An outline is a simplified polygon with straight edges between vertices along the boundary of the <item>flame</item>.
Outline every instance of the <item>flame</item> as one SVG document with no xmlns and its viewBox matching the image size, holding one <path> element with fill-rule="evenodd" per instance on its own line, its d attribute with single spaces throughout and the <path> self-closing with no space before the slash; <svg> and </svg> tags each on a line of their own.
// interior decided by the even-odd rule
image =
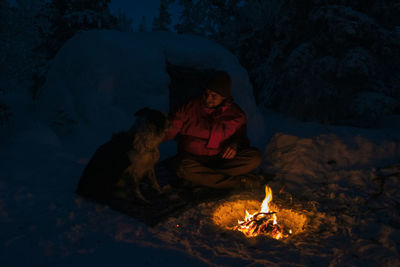
<svg viewBox="0 0 400 267">
<path fill-rule="evenodd" d="M 240 231 L 248 237 L 254 237 L 260 234 L 267 234 L 274 238 L 278 240 L 286 236 L 280 226 L 278 225 L 276 212 L 271 212 L 269 209 L 269 204 L 273 199 L 272 195 L 272 191 L 270 187 L 266 185 L 265 190 L 265 197 L 261 205 L 261 211 L 250 214 L 246 209 L 244 220 L 238 220 L 238 225 L 233 229 Z"/>
<path fill-rule="evenodd" d="M 261 212 L 266 213 L 270 212 L 269 211 L 269 202 L 273 201 L 272 200 L 272 191 L 270 187 L 268 186 L 266 186 L 265 189 L 265 195 L 266 195 L 262 203 L 261 208 Z"/>
</svg>

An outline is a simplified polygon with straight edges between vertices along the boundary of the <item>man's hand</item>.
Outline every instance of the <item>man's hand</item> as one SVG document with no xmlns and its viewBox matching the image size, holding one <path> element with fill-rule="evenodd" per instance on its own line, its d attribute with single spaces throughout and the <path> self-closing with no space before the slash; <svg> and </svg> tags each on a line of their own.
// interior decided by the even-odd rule
<svg viewBox="0 0 400 267">
<path fill-rule="evenodd" d="M 236 144 L 232 144 L 228 146 L 222 154 L 222 158 L 225 159 L 232 159 L 236 156 L 237 152 L 237 146 Z"/>
</svg>

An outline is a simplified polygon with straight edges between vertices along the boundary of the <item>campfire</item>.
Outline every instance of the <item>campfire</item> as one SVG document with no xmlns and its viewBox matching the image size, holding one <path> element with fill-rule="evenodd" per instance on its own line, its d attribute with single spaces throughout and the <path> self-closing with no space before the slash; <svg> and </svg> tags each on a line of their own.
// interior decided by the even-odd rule
<svg viewBox="0 0 400 267">
<path fill-rule="evenodd" d="M 265 198 L 261 205 L 261 210 L 250 215 L 246 209 L 246 213 L 244 221 L 238 220 L 238 225 L 232 228 L 241 232 L 247 237 L 255 237 L 259 235 L 266 235 L 278 240 L 285 237 L 292 233 L 292 229 L 288 229 L 287 231 L 280 226 L 277 221 L 277 216 L 275 211 L 270 211 L 269 204 L 272 200 L 272 191 L 270 187 L 266 186 L 265 189 Z"/>
<path fill-rule="evenodd" d="M 305 215 L 301 214 L 289 209 L 281 209 L 271 203 L 272 199 L 272 191 L 270 187 L 266 185 L 265 190 L 265 199 L 261 202 L 253 200 L 236 199 L 243 197 L 239 195 L 232 201 L 226 201 L 222 203 L 214 210 L 213 217 L 214 223 L 226 229 L 242 232 L 246 237 L 251 238 L 258 236 L 267 236 L 279 240 L 283 239 L 295 234 L 302 232 L 307 219 Z"/>
</svg>

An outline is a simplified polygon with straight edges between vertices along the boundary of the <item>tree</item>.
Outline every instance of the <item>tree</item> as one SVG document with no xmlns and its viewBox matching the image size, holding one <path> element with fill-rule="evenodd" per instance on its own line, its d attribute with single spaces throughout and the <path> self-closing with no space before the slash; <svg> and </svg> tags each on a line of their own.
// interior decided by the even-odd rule
<svg viewBox="0 0 400 267">
<path fill-rule="evenodd" d="M 38 67 L 44 64 L 45 58 L 43 50 L 38 49 L 42 41 L 42 31 L 49 24 L 47 20 L 38 19 L 39 12 L 45 12 L 46 0 L 28 1 L 17 1 L 16 6 L 11 7 L 6 0 L 0 0 L 0 19 L 1 23 L 0 30 L 0 63 L 0 86 L 4 91 L 19 90 L 27 91 L 32 85 L 32 78 L 33 74 Z"/>
<path fill-rule="evenodd" d="M 220 30 L 227 25 L 231 25 L 235 18 L 238 12 L 238 6 L 241 1 L 239 0 L 200 0 L 196 1 L 190 0 L 179 0 L 178 4 L 182 6 L 183 10 L 180 17 L 180 22 L 174 26 L 174 27 L 178 33 L 192 33 L 206 36 L 213 39 L 218 38 L 225 33 Z"/>
<path fill-rule="evenodd" d="M 125 13 L 120 9 L 118 9 L 117 24 L 118 31 L 119 30 L 125 32 L 131 32 L 133 31 L 132 26 L 133 19 L 127 17 Z"/>
<path fill-rule="evenodd" d="M 117 28 L 117 18 L 111 15 L 109 7 L 110 0 L 52 0 L 50 7 L 52 10 L 50 21 L 52 25 L 52 34 L 50 37 L 50 41 L 48 49 L 50 58 L 54 56 L 63 43 L 70 38 L 77 32 L 81 30 L 98 29 Z"/>
<path fill-rule="evenodd" d="M 146 17 L 144 16 L 143 15 L 140 23 L 138 27 L 138 31 L 141 32 L 147 32 L 147 28 Z"/>
<path fill-rule="evenodd" d="M 161 0 L 160 3 L 160 7 L 158 8 L 159 14 L 158 16 L 154 18 L 153 23 L 153 31 L 168 31 L 171 23 L 171 17 L 168 11 L 168 8 L 171 2 L 170 0 Z"/>
<path fill-rule="evenodd" d="M 0 0 L 0 33 L 3 33 L 4 31 L 7 27 L 6 24 L 7 26 L 8 17 L 9 13 L 9 9 L 10 9 L 8 0 Z"/>
<path fill-rule="evenodd" d="M 183 5 L 183 10 L 181 14 L 180 19 L 181 22 L 173 26 L 178 33 L 193 33 L 194 31 L 195 25 L 192 14 L 193 6 L 193 1 L 191 0 L 179 0 L 178 4 L 179 3 L 182 7 Z"/>
<path fill-rule="evenodd" d="M 10 8 L 8 0 L 0 0 L 0 47 L 3 49 L 0 49 L 0 93 L 5 90 L 4 87 L 5 87 L 4 83 L 7 78 L 8 72 L 7 74 L 6 63 L 8 54 L 9 44 L 8 40 L 10 37 L 10 33 L 8 32 L 10 19 L 9 20 L 10 12 Z"/>
</svg>

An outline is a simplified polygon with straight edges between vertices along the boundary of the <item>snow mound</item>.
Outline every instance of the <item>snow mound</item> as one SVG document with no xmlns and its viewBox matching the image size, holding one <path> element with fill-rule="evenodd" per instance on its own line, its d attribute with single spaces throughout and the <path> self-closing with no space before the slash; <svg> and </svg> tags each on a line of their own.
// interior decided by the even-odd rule
<svg viewBox="0 0 400 267">
<path fill-rule="evenodd" d="M 332 234 L 347 242 L 346 249 L 335 251 L 331 264 L 340 265 L 351 262 L 355 265 L 362 265 L 363 261 L 372 263 L 372 265 L 382 264 L 386 266 L 399 265 L 398 238 L 398 224 L 400 220 L 400 215 L 397 210 L 400 188 L 398 181 L 400 166 L 398 162 L 400 154 L 400 143 L 396 141 L 382 141 L 378 143 L 365 139 L 359 135 L 342 139 L 334 134 L 316 136 L 312 138 L 302 138 L 286 134 L 278 133 L 271 140 L 265 151 L 264 171 L 275 173 L 275 178 L 270 184 L 274 192 L 278 192 L 281 197 L 288 199 L 300 199 L 314 205 L 317 211 L 326 214 L 330 220 L 329 226 L 324 221 L 319 230 L 328 236 Z"/>
<path fill-rule="evenodd" d="M 272 138 L 265 150 L 263 167 L 264 171 L 276 174 L 278 179 L 282 180 L 291 191 L 298 193 L 306 191 L 311 188 L 315 188 L 315 184 L 324 184 L 345 182 L 352 185 L 365 186 L 370 183 L 369 176 L 363 176 L 363 170 L 367 170 L 379 166 L 383 166 L 394 163 L 393 161 L 400 156 L 400 143 L 387 141 L 377 144 L 358 135 L 347 140 L 344 140 L 333 134 L 320 135 L 312 138 L 302 138 L 277 132 Z"/>
<path fill-rule="evenodd" d="M 108 30 L 95 30 L 77 34 L 63 46 L 55 58 L 47 77 L 46 82 L 39 95 L 37 103 L 37 108 L 41 118 L 47 122 L 60 135 L 73 132 L 79 125 L 99 129 L 98 133 L 108 135 L 113 132 L 127 129 L 132 122 L 135 111 L 145 106 L 167 112 L 169 105 L 169 88 L 170 78 L 166 70 L 167 63 L 200 69 L 216 69 L 228 71 L 232 78 L 232 89 L 235 100 L 248 115 L 249 138 L 256 144 L 260 143 L 264 130 L 262 117 L 256 106 L 251 85 L 246 71 L 238 62 L 237 58 L 221 46 L 212 41 L 200 37 L 163 32 L 141 33 L 126 33 Z"/>
</svg>

